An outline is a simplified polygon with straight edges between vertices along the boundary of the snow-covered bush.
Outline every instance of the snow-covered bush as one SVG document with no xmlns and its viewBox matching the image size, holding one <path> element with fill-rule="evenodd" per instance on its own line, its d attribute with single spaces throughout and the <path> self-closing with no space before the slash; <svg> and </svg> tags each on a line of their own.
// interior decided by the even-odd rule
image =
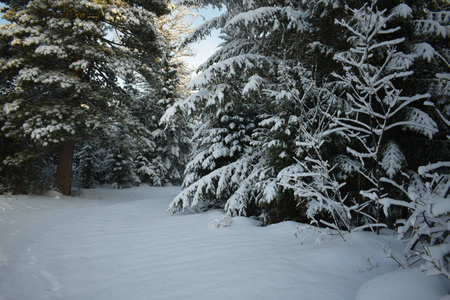
<svg viewBox="0 0 450 300">
<path fill-rule="evenodd" d="M 230 227 L 232 224 L 232 218 L 229 216 L 222 216 L 224 217 L 219 217 L 209 223 L 208 226 L 210 228 L 223 228 Z"/>
<path fill-rule="evenodd" d="M 412 181 L 408 189 L 408 195 L 412 202 L 411 215 L 406 221 L 405 224 L 398 229 L 399 237 L 408 240 L 406 251 L 405 250 L 409 262 L 413 264 L 422 258 L 424 263 L 421 267 L 430 275 L 444 275 L 450 279 L 450 269 L 449 269 L 450 257 L 450 162 L 440 162 L 418 168 L 418 174 L 412 174 Z"/>
<path fill-rule="evenodd" d="M 339 230 L 351 230 L 353 226 L 351 222 L 351 211 L 355 208 L 345 195 L 340 190 L 345 185 L 344 181 L 339 182 L 332 170 L 337 167 L 330 164 L 324 153 L 334 129 L 330 129 L 331 121 L 328 114 L 331 106 L 336 97 L 327 89 L 318 87 L 315 82 L 304 68 L 298 66 L 291 71 L 296 70 L 300 82 L 295 82 L 293 77 L 287 72 L 289 68 L 285 65 L 285 70 L 281 73 L 283 77 L 284 89 L 290 91 L 289 95 L 301 113 L 295 117 L 295 122 L 290 122 L 296 127 L 295 152 L 295 162 L 280 171 L 277 177 L 277 184 L 286 189 L 291 190 L 298 204 L 304 207 L 306 216 L 315 226 L 326 226 Z M 301 86 L 304 90 L 302 94 L 296 87 Z"/>
</svg>

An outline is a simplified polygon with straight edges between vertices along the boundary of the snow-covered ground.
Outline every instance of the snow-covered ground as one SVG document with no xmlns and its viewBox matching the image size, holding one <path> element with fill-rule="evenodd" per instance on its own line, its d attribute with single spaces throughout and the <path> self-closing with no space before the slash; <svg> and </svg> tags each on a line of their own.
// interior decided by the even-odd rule
<svg viewBox="0 0 450 300">
<path fill-rule="evenodd" d="M 404 246 L 390 234 L 379 236 L 366 232 L 346 236 L 344 240 L 338 236 L 318 244 L 313 237 L 300 242 L 311 230 L 306 230 L 294 237 L 299 223 L 286 222 L 266 227 L 258 227 L 253 220 L 241 217 L 227 219 L 222 211 L 213 211 L 204 213 L 172 215 L 165 213 L 169 204 L 180 188 L 162 188 L 140 187 L 126 190 L 96 189 L 83 191 L 82 196 L 70 198 L 55 196 L 42 197 L 14 196 L 0 196 L 0 300 L 78 299 L 82 300 L 209 299 L 320 299 L 399 300 L 428 299 L 450 299 L 449 280 L 436 277 L 428 278 L 418 270 L 400 270 L 393 260 L 387 258 L 377 241 L 400 252 Z"/>
</svg>

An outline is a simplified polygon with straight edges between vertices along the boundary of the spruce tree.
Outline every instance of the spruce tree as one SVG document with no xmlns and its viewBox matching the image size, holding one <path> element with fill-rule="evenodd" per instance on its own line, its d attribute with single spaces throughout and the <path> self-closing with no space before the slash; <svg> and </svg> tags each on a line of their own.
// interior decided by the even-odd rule
<svg viewBox="0 0 450 300">
<path fill-rule="evenodd" d="M 11 83 L 1 97 L 3 126 L 2 130 L 7 138 L 27 144 L 32 148 L 35 156 L 39 156 L 45 148 L 59 150 L 55 187 L 66 195 L 70 194 L 73 153 L 75 143 L 81 139 L 91 138 L 108 139 L 114 132 L 114 125 L 128 119 L 128 125 L 136 124 L 130 110 L 129 104 L 131 97 L 124 89 L 120 80 L 137 73 L 146 75 L 159 54 L 158 33 L 155 27 L 155 18 L 168 12 L 166 1 L 58 1 L 36 0 L 32 1 L 1 1 L 8 6 L 4 17 L 11 23 L 0 30 L 0 39 L 8 41 L 12 56 L 1 60 L 0 75 Z M 31 158 L 25 154 L 25 148 L 15 152 L 14 164 L 22 164 Z M 129 131 L 134 134 L 139 134 L 140 125 Z M 8 157 L 2 162 L 6 165 L 8 161 Z"/>
<path fill-rule="evenodd" d="M 185 88 L 188 71 L 182 59 L 190 54 L 189 47 L 181 45 L 181 39 L 190 31 L 190 9 L 178 3 L 173 3 L 169 5 L 171 13 L 155 19 L 155 27 L 160 38 L 160 57 L 145 74 L 134 74 L 124 79 L 124 88 L 131 97 L 129 104 L 131 114 L 134 120 L 141 128 L 139 136 L 126 131 L 126 126 L 116 127 L 109 140 L 96 145 L 101 149 L 91 149 L 92 153 L 87 153 L 82 149 L 90 149 L 91 142 L 87 142 L 86 147 L 79 148 L 83 155 L 77 155 L 76 168 L 78 183 L 89 182 L 79 175 L 88 174 L 83 170 L 90 170 L 89 166 L 98 154 L 106 154 L 108 162 L 102 172 L 95 172 L 93 183 L 104 183 L 119 187 L 126 187 L 138 184 L 148 184 L 157 186 L 181 183 L 182 173 L 189 150 L 191 125 L 185 118 L 178 116 L 170 122 L 159 122 L 164 111 L 175 101 L 186 94 Z M 122 171 L 118 172 L 117 165 L 121 165 Z M 111 177 L 107 174 L 117 174 Z M 131 127 L 137 126 L 130 123 Z"/>
<path fill-rule="evenodd" d="M 188 160 L 188 156 L 191 150 L 192 121 L 182 114 L 178 114 L 168 121 L 161 119 L 165 111 L 178 101 L 188 96 L 187 86 L 191 71 L 184 60 L 193 53 L 188 45 L 182 43 L 184 38 L 192 32 L 192 21 L 195 16 L 192 12 L 192 7 L 182 5 L 180 1 L 172 1 L 171 7 L 172 13 L 162 17 L 158 23 L 158 29 L 165 42 L 163 46 L 162 57 L 158 71 L 159 79 L 159 84 L 155 86 L 155 97 L 160 108 L 156 116 L 158 122 L 157 126 L 153 132 L 153 136 L 156 144 L 155 154 L 164 170 L 161 170 L 161 184 L 181 184 L 183 177 L 183 172 Z"/>
<path fill-rule="evenodd" d="M 211 5 L 225 9 L 222 15 L 204 24 L 193 33 L 188 41 L 201 38 L 215 28 L 221 29 L 224 42 L 219 50 L 200 67 L 202 73 L 191 83 L 191 87 L 199 92 L 174 106 L 198 119 L 201 124 L 196 135 L 198 139 L 196 154 L 188 165 L 186 177 L 184 184 L 186 188 L 174 201 L 171 207 L 173 211 L 204 202 L 222 206 L 231 214 L 251 215 L 256 214 L 269 223 L 289 219 L 304 220 L 305 214 L 297 202 L 293 191 L 280 184 L 288 169 L 296 165 L 298 159 L 305 159 L 296 143 L 301 139 L 300 124 L 314 114 L 309 110 L 317 100 L 315 92 L 310 92 L 310 83 L 325 81 L 325 76 L 337 65 L 332 56 L 342 44 L 336 35 L 331 35 L 330 31 L 334 26 L 334 17 L 344 11 L 344 7 L 335 1 L 302 2 L 290 1 L 186 1 L 198 5 Z"/>
<path fill-rule="evenodd" d="M 281 171 L 295 163 L 296 138 L 298 134 L 297 125 L 305 118 L 297 100 L 307 94 L 308 87 L 301 80 L 293 86 L 286 83 L 285 72 L 296 80 L 304 76 L 314 76 L 308 69 L 300 75 L 295 70 L 306 68 L 308 57 L 305 48 L 309 43 L 304 41 L 305 37 L 313 38 L 312 5 L 283 1 L 188 1 L 190 3 L 223 7 L 226 12 L 197 29 L 188 41 L 200 38 L 215 28 L 222 28 L 224 45 L 200 68 L 202 72 L 190 85 L 198 92 L 174 106 L 198 119 L 201 124 L 195 136 L 198 142 L 195 153 L 186 170 L 185 189 L 174 201 L 171 207 L 174 211 L 191 205 L 224 206 L 229 213 L 242 215 L 259 214 L 267 221 L 272 222 L 286 219 L 301 219 L 303 214 L 298 210 L 292 192 L 279 186 Z M 323 10 L 331 8 L 331 4 L 324 4 Z M 331 57 L 327 59 L 334 63 Z"/>
</svg>

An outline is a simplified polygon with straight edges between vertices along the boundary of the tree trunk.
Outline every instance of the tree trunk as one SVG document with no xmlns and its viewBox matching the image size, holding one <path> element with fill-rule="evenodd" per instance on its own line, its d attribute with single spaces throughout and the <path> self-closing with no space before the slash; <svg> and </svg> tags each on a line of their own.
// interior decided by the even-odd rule
<svg viewBox="0 0 450 300">
<path fill-rule="evenodd" d="M 54 188 L 61 193 L 66 196 L 71 196 L 72 171 L 73 165 L 74 147 L 75 141 L 68 141 L 63 144 L 59 150 L 57 168 L 55 178 Z M 74 78 L 79 80 L 82 76 L 82 70 L 74 70 Z M 77 106 L 80 104 L 73 101 L 73 106 Z M 79 60 L 77 57 L 74 61 L 75 62 Z"/>
<path fill-rule="evenodd" d="M 381 207 L 380 198 L 382 197 L 383 189 L 382 191 L 381 181 L 381 177 L 380 170 L 376 170 L 375 172 L 376 172 L 377 190 L 377 204 L 376 202 L 377 208 L 377 225 L 376 234 L 379 235 L 380 235 L 380 230 L 381 218 L 382 214 L 381 213 Z M 378 155 L 376 161 L 377 166 L 380 166 Z"/>
<path fill-rule="evenodd" d="M 66 196 L 71 196 L 72 167 L 73 163 L 74 147 L 74 141 L 70 141 L 64 143 L 59 150 L 58 159 L 58 163 L 56 173 L 54 186 L 56 190 L 60 192 Z"/>
</svg>

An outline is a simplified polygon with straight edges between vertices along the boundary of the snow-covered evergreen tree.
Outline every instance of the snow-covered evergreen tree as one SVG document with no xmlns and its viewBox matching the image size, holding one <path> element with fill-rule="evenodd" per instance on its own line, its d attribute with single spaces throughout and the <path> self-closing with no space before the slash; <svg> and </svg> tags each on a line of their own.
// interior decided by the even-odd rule
<svg viewBox="0 0 450 300">
<path fill-rule="evenodd" d="M 401 171 L 405 163 L 405 158 L 400 148 L 392 137 L 391 132 L 400 129 L 411 130 L 421 133 L 430 138 L 437 132 L 437 125 L 428 114 L 413 105 L 422 102 L 428 98 L 429 94 L 406 95 L 394 84 L 400 79 L 409 77 L 414 73 L 408 70 L 413 62 L 413 56 L 397 50 L 397 46 L 403 42 L 404 38 L 399 38 L 394 35 L 400 28 L 389 28 L 389 19 L 398 16 L 397 10 L 390 14 L 377 8 L 375 0 L 359 9 L 350 9 L 353 15 L 351 20 L 340 20 L 336 22 L 354 34 L 349 40 L 352 45 L 351 50 L 337 54 L 335 58 L 342 63 L 344 70 L 344 75 L 336 75 L 343 87 L 347 90 L 342 107 L 342 113 L 334 119 L 337 127 L 342 127 L 342 133 L 346 135 L 351 143 L 347 148 L 348 154 L 364 166 L 359 172 L 364 179 L 363 188 L 360 192 L 368 209 L 365 215 L 369 217 L 368 222 L 380 224 L 382 220 L 382 205 L 386 213 L 391 204 L 402 204 L 408 208 L 410 204 L 390 195 L 388 186 L 396 187 L 402 185 L 395 182 L 396 175 L 401 175 Z"/>
<path fill-rule="evenodd" d="M 74 162 L 75 166 L 74 171 L 74 179 L 78 186 L 84 188 L 88 188 L 102 184 L 100 178 L 106 178 L 105 173 L 107 169 L 106 162 L 107 153 L 101 146 L 100 142 L 87 142 L 81 145 L 80 149 L 76 149 L 75 154 Z"/>
<path fill-rule="evenodd" d="M 411 24 L 406 41 L 409 45 L 409 52 L 415 56 L 413 67 L 415 74 L 402 88 L 407 90 L 412 88 L 421 93 L 429 92 L 430 98 L 419 108 L 431 116 L 438 125 L 439 131 L 431 140 L 418 136 L 414 136 L 414 141 L 403 139 L 400 145 L 405 151 L 406 159 L 413 170 L 417 170 L 419 166 L 438 161 L 450 160 L 448 138 L 450 128 L 448 100 L 448 76 L 449 68 L 448 31 L 449 21 L 448 12 L 450 8 L 446 1 L 439 0 L 437 1 L 409 1 L 404 6 L 403 12 L 407 14 Z M 414 144 L 414 147 L 409 146 Z"/>
<path fill-rule="evenodd" d="M 192 12 L 192 8 L 181 4 L 181 1 L 174 1 L 171 5 L 172 13 L 161 18 L 158 28 L 161 35 L 165 40 L 165 45 L 163 48 L 163 54 L 160 64 L 159 75 L 161 78 L 157 93 L 155 95 L 162 110 L 157 116 L 159 121 L 165 111 L 171 107 L 177 101 L 188 96 L 187 86 L 190 75 L 190 71 L 184 59 L 192 54 L 189 46 L 182 43 L 184 37 L 192 32 L 192 21 L 195 16 Z M 157 147 L 155 153 L 165 170 L 161 179 L 163 184 L 181 184 L 183 177 L 183 172 L 188 160 L 188 156 L 191 150 L 191 138 L 193 130 L 192 120 L 181 114 L 178 114 L 172 118 L 170 122 L 161 121 L 153 132 Z"/>
<path fill-rule="evenodd" d="M 4 16 L 10 23 L 0 29 L 1 41 L 7 40 L 13 56 L 1 60 L 0 69 L 1 76 L 12 82 L 1 98 L 3 124 L 2 129 L 7 138 L 25 141 L 34 147 L 59 150 L 58 166 L 55 183 L 56 188 L 61 190 L 65 194 L 70 194 L 72 161 L 75 142 L 81 139 L 91 138 L 108 140 L 116 123 L 127 121 L 127 126 L 135 125 L 135 129 L 128 129 L 130 133 L 141 135 L 147 134 L 131 114 L 129 105 L 132 98 L 124 89 L 119 78 L 125 78 L 139 74 L 146 75 L 158 57 L 160 47 L 155 22 L 157 16 L 168 12 L 166 1 L 118 1 L 114 2 L 96 1 L 54 1 L 35 0 L 31 1 L 1 1 L 9 6 Z M 15 163 L 23 163 L 30 158 L 23 151 L 17 151 Z M 34 155 L 39 156 L 41 151 L 35 151 Z"/>
<path fill-rule="evenodd" d="M 232 78 L 225 78 L 226 83 L 216 85 L 212 84 L 207 87 L 202 84 L 197 87 L 199 91 L 176 105 L 189 112 L 189 106 L 192 105 L 195 110 L 194 118 L 199 120 L 200 126 L 194 136 L 194 140 L 197 144 L 194 149 L 193 156 L 186 169 L 186 175 L 183 185 L 186 189 L 172 202 L 172 210 L 183 209 L 187 207 L 200 205 L 206 207 L 223 207 L 227 201 L 238 189 L 243 180 L 248 173 L 246 156 L 250 147 L 251 133 L 255 126 L 254 121 L 255 114 L 251 115 L 247 103 L 239 102 L 240 94 L 231 88 Z M 166 118 L 175 112 L 174 107 L 166 112 Z M 204 85 L 210 85 L 206 81 Z"/>
<path fill-rule="evenodd" d="M 446 141 L 442 144 L 448 143 L 450 135 L 450 105 L 448 100 L 450 93 L 450 51 L 448 45 L 448 38 L 450 35 L 449 27 L 450 23 L 450 6 L 446 1 L 441 0 L 431 2 L 420 10 L 420 18 L 414 21 L 416 38 L 419 40 L 413 46 L 418 58 L 426 62 L 429 69 L 433 72 L 435 76 L 434 80 L 430 80 L 428 85 L 431 96 L 427 104 L 435 115 L 435 119 L 438 123 L 440 131 L 438 138 L 441 141 Z M 446 159 L 450 159 L 450 157 L 438 157 L 439 160 Z"/>
<path fill-rule="evenodd" d="M 326 61 L 336 64 L 332 59 L 333 50 L 323 51 L 326 47 L 313 42 L 319 31 L 325 37 L 326 29 L 315 30 L 314 20 L 321 15 L 333 18 L 326 12 L 343 7 L 332 1 L 320 1 L 316 3 L 299 3 L 292 1 L 186 1 L 199 5 L 210 5 L 225 8 L 225 13 L 201 26 L 191 36 L 188 41 L 200 38 L 214 28 L 222 28 L 224 42 L 221 48 L 199 69 L 203 72 L 190 84 L 197 93 L 176 104 L 165 117 L 179 109 L 199 120 L 200 126 L 196 134 L 197 148 L 192 160 L 188 165 L 184 191 L 173 201 L 170 210 L 175 211 L 202 204 L 223 206 L 231 214 L 260 214 L 267 222 L 276 222 L 287 218 L 301 220 L 305 215 L 297 204 L 291 189 L 284 188 L 279 184 L 286 168 L 296 164 L 296 141 L 299 135 L 299 126 L 306 117 L 304 110 L 308 105 L 299 104 L 297 99 L 310 97 L 309 87 L 302 77 L 318 78 L 327 72 L 319 74 L 315 65 L 307 64 L 313 61 L 308 51 L 320 51 Z M 287 83 L 287 77 L 293 79 Z"/>
<path fill-rule="evenodd" d="M 161 58 L 152 63 L 152 68 L 141 74 L 134 73 L 122 78 L 124 89 L 131 98 L 127 106 L 132 117 L 121 123 L 130 123 L 130 126 L 117 123 L 109 133 L 110 139 L 101 143 L 97 143 L 97 148 L 92 150 L 90 141 L 86 145 L 93 153 L 76 154 L 77 158 L 75 166 L 77 175 L 84 174 L 85 165 L 89 166 L 91 156 L 100 154 L 108 158 L 103 171 L 96 173 L 94 183 L 111 184 L 115 186 L 125 187 L 144 183 L 158 186 L 175 183 L 180 183 L 189 148 L 190 123 L 180 115 L 169 123 L 159 124 L 159 120 L 168 106 L 186 93 L 184 77 L 187 73 L 186 65 L 181 61 L 182 57 L 190 54 L 188 46 L 180 48 L 181 37 L 188 34 L 190 21 L 188 17 L 190 9 L 179 4 L 172 3 L 169 7 L 172 13 L 155 19 L 155 27 L 161 40 Z M 139 132 L 134 133 L 126 128 L 135 128 L 140 127 Z M 82 178 L 78 177 L 78 182 L 84 182 Z"/>
<path fill-rule="evenodd" d="M 227 12 L 199 28 L 191 35 L 192 39 L 200 38 L 214 27 L 222 27 L 226 33 L 224 39 L 228 42 L 201 68 L 203 72 L 190 84 L 197 92 L 177 104 L 166 113 L 166 119 L 180 109 L 201 123 L 194 137 L 197 144 L 193 157 L 187 167 L 184 185 L 185 189 L 171 204 L 171 211 L 182 210 L 189 206 L 222 207 L 226 206 L 230 213 L 246 214 L 249 203 L 258 196 L 252 195 L 248 178 L 253 170 L 253 162 L 258 161 L 257 152 L 252 144 L 252 134 L 257 125 L 262 101 L 258 92 L 252 93 L 252 85 L 261 83 L 257 74 L 264 71 L 264 66 L 271 70 L 271 60 L 260 54 L 257 48 L 251 49 L 255 44 L 247 39 L 244 25 L 235 23 L 240 12 L 262 8 L 256 11 L 255 17 L 261 17 L 270 12 L 270 8 L 264 7 L 264 3 L 230 1 L 216 4 L 226 6 Z M 198 1 L 194 4 L 209 4 L 207 0 L 202 3 Z M 231 201 L 240 205 L 228 205 Z"/>
<path fill-rule="evenodd" d="M 166 112 L 164 119 L 168 120 L 179 111 L 198 121 L 199 125 L 194 139 L 196 147 L 186 171 L 185 188 L 174 200 L 169 209 L 174 212 L 193 206 L 222 207 L 230 214 L 259 215 L 263 221 L 274 222 L 286 219 L 304 220 L 308 218 L 317 224 L 347 230 L 392 226 L 395 218 L 408 217 L 406 211 L 411 208 L 411 200 L 401 193 L 406 191 L 409 169 L 415 170 L 423 159 L 427 160 L 441 150 L 428 151 L 430 156 L 416 157 L 408 140 L 412 137 L 421 151 L 434 141 L 440 127 L 429 107 L 438 103 L 447 103 L 441 95 L 441 102 L 435 100 L 435 92 L 429 90 L 430 79 L 426 58 L 426 47 L 421 48 L 413 29 L 425 6 L 436 1 L 332 1 L 223 1 L 193 0 L 186 3 L 203 6 L 210 5 L 222 9 L 224 13 L 201 26 L 186 41 L 199 40 L 213 29 L 221 29 L 224 42 L 218 51 L 200 67 L 201 74 L 190 83 L 195 94 L 177 103 Z M 440 79 L 444 78 L 442 67 L 438 67 Z M 442 25 L 449 20 L 441 18 Z"/>
</svg>

